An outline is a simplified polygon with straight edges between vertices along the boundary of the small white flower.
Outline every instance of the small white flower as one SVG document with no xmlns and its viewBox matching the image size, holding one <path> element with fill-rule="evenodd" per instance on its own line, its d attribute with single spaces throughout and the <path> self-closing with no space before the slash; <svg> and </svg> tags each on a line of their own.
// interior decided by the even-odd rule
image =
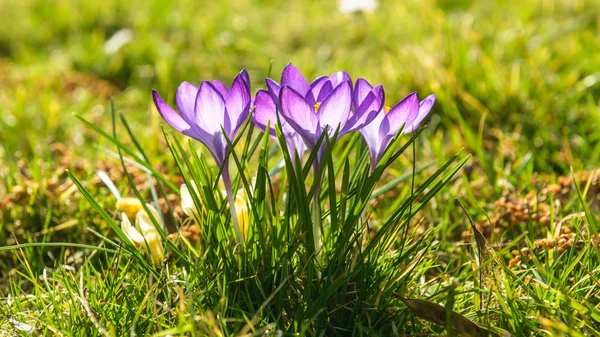
<svg viewBox="0 0 600 337">
<path fill-rule="evenodd" d="M 153 223 L 150 217 L 146 211 L 142 209 L 137 213 L 136 218 L 136 226 L 140 231 L 142 235 L 146 236 L 147 234 L 151 234 L 156 233 L 156 228 Z M 161 222 L 161 218 L 156 208 L 150 204 L 146 204 L 148 210 L 152 213 L 152 217 L 160 223 Z"/>
<path fill-rule="evenodd" d="M 105 42 L 104 46 L 104 50 L 105 54 L 110 55 L 117 53 L 121 48 L 133 40 L 134 35 L 132 30 L 127 28 L 119 30 L 114 34 Z"/>
<path fill-rule="evenodd" d="M 342 13 L 350 13 L 362 11 L 365 12 L 371 12 L 375 11 L 378 5 L 376 0 L 339 0 L 339 11 Z"/>
<path fill-rule="evenodd" d="M 121 215 L 122 219 L 121 224 L 121 228 L 124 233 L 131 243 L 137 248 L 141 247 L 144 242 L 144 238 L 140 233 L 131 223 L 126 213 L 122 211 Z"/>
<path fill-rule="evenodd" d="M 186 184 L 182 184 L 180 188 L 181 200 L 181 206 L 184 213 L 188 216 L 194 218 L 199 217 L 199 213 L 195 205 L 192 197 Z M 198 190 L 193 180 L 189 180 L 195 192 L 196 196 L 199 196 Z"/>
<path fill-rule="evenodd" d="M 143 208 L 136 213 L 135 228 L 131 223 L 125 212 L 121 213 L 122 218 L 121 227 L 124 233 L 134 246 L 139 249 L 140 248 L 145 252 L 150 255 L 155 265 L 160 265 L 164 258 L 164 253 L 162 245 L 162 240 L 160 235 L 147 212 Z M 149 204 L 145 204 L 156 221 L 161 222 L 161 218 L 155 207 Z"/>
</svg>

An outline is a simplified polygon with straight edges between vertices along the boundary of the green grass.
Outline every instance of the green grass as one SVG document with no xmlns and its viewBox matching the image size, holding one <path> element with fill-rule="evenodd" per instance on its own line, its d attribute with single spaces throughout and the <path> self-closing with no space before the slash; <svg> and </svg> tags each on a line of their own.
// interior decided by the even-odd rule
<svg viewBox="0 0 600 337">
<path fill-rule="evenodd" d="M 599 1 L 382 1 L 376 13 L 344 15 L 336 11 L 336 2 L 236 0 L 229 4 L 192 1 L 52 1 L 27 0 L 0 2 L 0 48 L 0 336 L 27 335 L 221 335 L 282 333 L 318 336 L 430 334 L 453 334 L 453 318 L 430 321 L 408 308 L 403 299 L 427 299 L 494 331 L 506 330 L 515 335 L 600 335 L 600 249 L 597 244 L 599 205 L 597 180 L 583 178 L 600 163 L 600 135 L 598 105 L 600 81 Z M 232 162 L 238 187 L 253 189 L 250 237 L 244 249 L 235 248 L 226 203 L 217 183 L 218 171 L 203 148 L 166 128 L 152 104 L 150 89 L 155 88 L 170 103 L 180 82 L 217 78 L 228 82 L 243 66 L 249 70 L 255 92 L 269 72 L 275 79 L 290 60 L 310 78 L 342 69 L 385 86 L 388 106 L 413 91 L 439 97 L 422 133 L 383 173 L 380 181 L 371 187 L 366 179 L 363 140 L 346 136 L 335 145 L 323 177 L 321 208 L 327 229 L 323 261 L 315 261 L 309 238 L 311 172 L 305 180 L 287 170 L 272 171 L 283 157 L 275 141 L 248 127 L 235 150 L 242 168 Z M 168 235 L 193 221 L 180 213 L 177 188 L 192 178 L 202 187 L 196 201 L 208 203 L 200 218 L 199 241 L 163 238 L 167 258 L 160 268 L 123 238 L 114 196 L 97 177 L 98 170 L 106 171 L 122 194 L 162 204 Z M 463 241 L 462 232 L 471 229 L 467 216 L 456 204 L 457 197 L 480 227 L 490 217 L 497 232 L 486 240 L 496 255 L 474 268 L 478 250 Z M 536 248 L 536 239 L 559 237 L 561 225 L 572 230 L 574 243 L 571 247 Z M 133 38 L 113 54 L 105 53 L 105 41 L 122 29 L 131 30 Z M 499 214 L 497 203 L 510 195 L 513 204 L 526 204 L 527 214 Z M 508 269 L 513 250 L 523 250 L 521 263 Z M 434 181 L 427 181 L 449 160 L 449 166 Z M 451 177 L 445 175 L 467 158 L 463 167 Z M 119 151 L 123 154 L 129 174 L 123 172 Z M 368 228 L 362 220 L 363 208 L 367 209 Z M 405 135 L 396 149 L 410 141 Z"/>
</svg>

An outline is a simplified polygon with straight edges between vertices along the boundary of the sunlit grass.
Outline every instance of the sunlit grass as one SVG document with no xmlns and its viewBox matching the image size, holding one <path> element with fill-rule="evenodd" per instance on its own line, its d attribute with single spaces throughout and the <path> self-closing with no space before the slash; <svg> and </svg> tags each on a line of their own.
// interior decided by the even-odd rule
<svg viewBox="0 0 600 337">
<path fill-rule="evenodd" d="M 120 335 L 139 334 L 235 335 L 241 331 L 259 333 L 281 329 L 313 335 L 394 335 L 404 333 L 451 333 L 410 313 L 397 296 L 432 300 L 484 326 L 491 325 L 518 335 L 599 335 L 598 246 L 593 244 L 598 211 L 596 179 L 583 180 L 582 171 L 596 168 L 600 159 L 600 136 L 598 107 L 599 81 L 598 1 L 507 1 L 502 3 L 465 1 L 383 1 L 375 13 L 344 15 L 336 11 L 337 4 L 302 1 L 203 3 L 195 1 L 24 1 L 3 2 L 1 17 L 11 24 L 0 25 L 0 247 L 0 333 L 28 335 L 29 327 L 45 335 Z M 157 88 L 170 103 L 180 81 L 198 82 L 202 78 L 228 79 L 245 66 L 251 74 L 253 93 L 264 84 L 260 81 L 270 72 L 275 79 L 289 60 L 311 76 L 341 70 L 385 85 L 388 104 L 414 91 L 439 97 L 422 134 L 384 173 L 368 205 L 369 233 L 376 236 L 435 171 L 464 147 L 461 158 L 473 154 L 460 171 L 412 218 L 399 225 L 400 233 L 386 237 L 393 253 L 374 254 L 354 275 L 347 274 L 353 250 L 340 255 L 336 241 L 330 241 L 323 275 L 332 275 L 317 285 L 308 281 L 309 271 L 291 268 L 309 259 L 298 233 L 286 233 L 288 218 L 284 215 L 288 174 L 281 166 L 282 155 L 275 142 L 250 129 L 236 148 L 241 164 L 249 186 L 258 186 L 255 210 L 268 226 L 251 229 L 251 242 L 274 242 L 274 247 L 252 246 L 246 254 L 236 255 L 228 242 L 227 207 L 217 182 L 218 170 L 201 147 L 161 129 L 162 122 L 151 103 L 150 89 Z M 97 177 L 98 170 L 107 171 L 123 196 L 139 197 L 166 209 L 165 268 L 155 268 L 147 256 L 120 237 L 116 199 Z M 504 279 L 495 308 L 482 307 L 480 299 L 490 296 L 472 262 L 476 254 L 460 235 L 470 227 L 465 214 L 454 203 L 459 197 L 476 223 L 485 224 L 490 216 L 497 231 L 487 240 L 498 256 Z M 193 223 L 179 211 L 178 187 L 191 179 L 213 188 L 201 191 L 200 198 L 214 198 L 202 220 L 215 226 L 200 232 L 200 242 L 192 242 L 183 235 L 172 244 L 166 236 Z M 325 220 L 333 197 L 342 198 L 356 177 L 351 175 L 344 184 L 345 171 L 359 172 L 364 146 L 362 138 L 342 138 L 332 158 L 337 194 L 324 189 L 321 196 Z M 497 201 L 510 195 L 524 199 L 529 192 L 536 196 L 527 213 L 514 223 L 498 211 Z M 122 30 L 133 32 L 132 38 L 114 53 L 105 53 L 105 42 Z M 562 226 L 572 231 L 572 246 L 557 247 Z M 556 239 L 556 246 L 546 249 L 535 245 L 536 239 Z M 116 142 L 113 138 L 110 98 L 116 107 Z M 131 177 L 121 170 L 120 149 Z M 538 212 L 548 216 L 548 222 L 527 215 Z M 508 269 L 509 260 L 520 256 L 521 263 Z M 386 277 L 399 287 L 389 289 Z M 358 307 L 360 303 L 377 303 L 371 307 Z M 239 179 L 235 188 L 247 188 Z M 288 259 L 285 250 L 298 253 Z M 301 287 L 315 285 L 312 293 Z"/>
</svg>

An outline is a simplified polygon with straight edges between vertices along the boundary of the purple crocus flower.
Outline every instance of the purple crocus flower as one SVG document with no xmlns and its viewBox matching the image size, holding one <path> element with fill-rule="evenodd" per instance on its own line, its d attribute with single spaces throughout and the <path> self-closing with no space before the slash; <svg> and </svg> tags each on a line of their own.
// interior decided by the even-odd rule
<svg viewBox="0 0 600 337">
<path fill-rule="evenodd" d="M 283 71 L 281 79 L 281 85 L 270 79 L 266 80 L 267 90 L 257 94 L 255 116 L 255 124 L 264 126 L 270 118 L 272 125 L 278 109 L 287 130 L 295 130 L 294 137 L 300 136 L 307 147 L 313 151 L 320 136 L 326 131 L 330 137 L 335 130 L 339 130 L 338 137 L 361 128 L 371 122 L 382 108 L 384 95 L 383 88 L 379 86 L 370 90 L 360 96 L 360 100 L 352 113 L 353 98 L 352 91 L 352 83 L 349 75 L 345 71 L 340 71 L 328 77 L 320 77 L 309 83 L 297 68 L 290 63 Z M 313 195 L 313 236 L 318 259 L 320 255 L 321 241 L 321 216 L 317 190 Z M 319 153 L 313 164 L 317 186 L 321 177 L 317 175 L 325 147 L 318 148 Z M 268 95 L 275 102 L 273 106 L 265 104 L 262 100 L 268 101 Z"/>
<path fill-rule="evenodd" d="M 282 85 L 279 91 L 279 102 L 283 119 L 300 135 L 309 149 L 313 150 L 318 139 L 326 129 L 330 135 L 339 127 L 338 137 L 361 128 L 370 123 L 375 117 L 382 106 L 384 94 L 380 85 L 361 95 L 361 100 L 352 113 L 352 85 L 350 77 L 343 70 L 328 77 L 319 77 L 309 84 L 298 69 L 289 64 L 282 74 Z M 267 85 L 272 95 L 277 93 L 278 86 L 273 81 L 267 81 Z"/>
<path fill-rule="evenodd" d="M 311 107 L 311 111 L 320 105 L 327 95 L 332 92 L 334 88 L 343 83 L 352 81 L 349 76 L 345 71 L 340 71 L 330 76 L 322 76 L 309 83 L 296 67 L 289 63 L 285 68 L 282 73 L 280 84 L 273 80 L 268 78 L 266 80 L 267 90 L 262 89 L 257 92 L 255 103 L 256 108 L 253 116 L 253 120 L 256 126 L 265 131 L 268 123 L 270 127 L 269 133 L 275 137 L 275 126 L 277 122 L 277 113 L 282 111 L 279 102 L 281 87 L 288 87 L 294 90 L 304 98 Z M 306 147 L 305 142 L 312 150 L 315 140 L 311 144 L 304 135 L 300 133 L 284 118 L 280 118 L 281 126 L 283 134 L 286 140 L 286 144 L 294 161 L 294 151 L 298 152 L 300 159 Z"/>
<path fill-rule="evenodd" d="M 218 80 L 202 82 L 199 88 L 187 82 L 183 82 L 179 87 L 176 94 L 176 104 L 180 114 L 177 114 L 153 89 L 153 98 L 156 107 L 164 119 L 176 130 L 203 143 L 212 154 L 217 164 L 221 168 L 229 148 L 221 127 L 225 130 L 226 135 L 229 139 L 233 140 L 241 125 L 249 115 L 251 98 L 249 77 L 246 70 L 242 70 L 235 78 L 230 89 Z"/>
<path fill-rule="evenodd" d="M 277 109 L 276 102 L 271 94 L 267 91 L 261 88 L 257 93 L 254 102 L 255 106 L 255 110 L 252 116 L 254 124 L 264 132 L 266 132 L 267 125 L 269 125 L 269 134 L 276 139 Z M 301 161 L 306 148 L 300 135 L 282 118 L 280 118 L 282 132 L 286 142 L 287 147 L 293 162 L 295 161 L 295 155 L 296 151 Z M 279 93 L 279 88 L 277 88 L 277 96 Z"/>
<path fill-rule="evenodd" d="M 223 167 L 222 176 L 226 190 L 231 213 L 231 217 L 239 244 L 243 244 L 243 235 L 237 221 L 237 216 L 228 165 L 225 158 L 229 151 L 229 147 L 225 135 L 232 142 L 240 127 L 249 114 L 251 104 L 250 83 L 248 74 L 245 69 L 237 75 L 229 89 L 219 81 L 203 81 L 199 88 L 184 81 L 179 87 L 176 94 L 176 104 L 180 114 L 177 114 L 153 89 L 153 97 L 155 105 L 162 116 L 173 128 L 182 133 L 199 141 L 207 147 L 219 167 Z"/>
<path fill-rule="evenodd" d="M 391 108 L 387 107 L 381 109 L 373 121 L 369 124 L 360 129 L 369 149 L 371 160 L 371 169 L 374 170 L 386 149 L 396 134 L 402 129 L 404 133 L 410 133 L 417 129 L 419 125 L 429 113 L 437 97 L 433 94 L 428 96 L 420 103 L 417 93 L 412 93 Z M 356 106 L 357 102 L 360 102 L 365 93 L 370 91 L 372 87 L 367 81 L 359 80 L 356 85 L 353 98 Z"/>
</svg>

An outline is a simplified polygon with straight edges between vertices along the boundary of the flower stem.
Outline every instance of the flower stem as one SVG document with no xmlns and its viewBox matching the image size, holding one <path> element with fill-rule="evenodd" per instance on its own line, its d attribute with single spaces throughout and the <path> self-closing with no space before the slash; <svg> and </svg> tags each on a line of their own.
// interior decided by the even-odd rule
<svg viewBox="0 0 600 337">
<path fill-rule="evenodd" d="M 312 226 L 316 256 L 317 261 L 320 261 L 321 255 L 322 242 L 321 237 L 321 214 L 320 210 L 319 197 L 321 188 L 320 183 L 320 178 L 322 178 L 318 175 L 319 169 L 319 162 L 316 158 L 313 167 L 314 177 L 316 186 L 315 191 L 313 197 L 313 221 Z"/>
<path fill-rule="evenodd" d="M 239 245 L 243 245 L 244 242 L 242 233 L 238 222 L 237 213 L 235 207 L 235 197 L 233 193 L 231 181 L 229 171 L 229 165 L 227 161 L 223 168 L 222 176 L 225 187 L 230 209 L 231 217 L 234 227 L 236 234 L 237 240 Z"/>
<path fill-rule="evenodd" d="M 356 267 L 358 260 L 359 254 L 362 249 L 366 244 L 367 237 L 368 233 L 368 227 L 367 223 L 368 219 L 367 210 L 366 206 L 361 213 L 361 216 L 359 222 L 359 228 L 363 228 L 363 232 L 362 232 L 360 240 L 354 248 L 351 265 L 351 271 Z"/>
</svg>

